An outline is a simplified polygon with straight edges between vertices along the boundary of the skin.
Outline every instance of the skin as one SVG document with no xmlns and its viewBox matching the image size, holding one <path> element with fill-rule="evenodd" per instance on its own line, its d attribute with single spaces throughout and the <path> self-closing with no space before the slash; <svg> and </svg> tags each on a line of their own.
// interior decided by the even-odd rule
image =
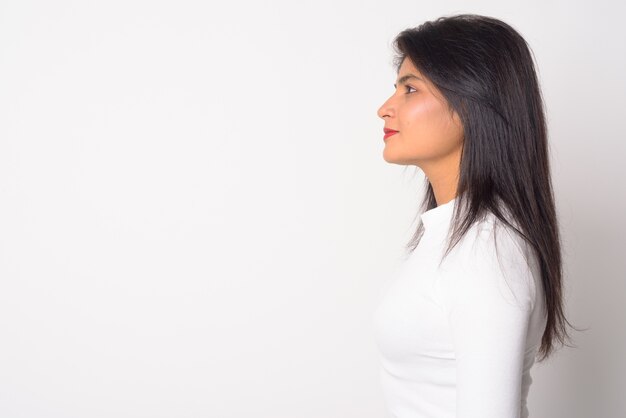
<svg viewBox="0 0 626 418">
<path fill-rule="evenodd" d="M 461 152 L 463 144 L 463 127 L 457 113 L 449 109 L 446 101 L 439 91 L 413 64 L 407 56 L 398 71 L 398 80 L 409 73 L 417 76 L 420 80 L 412 78 L 400 84 L 396 82 L 396 90 L 378 110 L 377 115 L 385 121 L 385 128 L 400 131 L 386 139 L 383 157 L 386 162 L 401 165 L 416 165 L 423 171 L 432 185 L 437 205 L 445 204 L 455 197 L 459 177 Z"/>
</svg>

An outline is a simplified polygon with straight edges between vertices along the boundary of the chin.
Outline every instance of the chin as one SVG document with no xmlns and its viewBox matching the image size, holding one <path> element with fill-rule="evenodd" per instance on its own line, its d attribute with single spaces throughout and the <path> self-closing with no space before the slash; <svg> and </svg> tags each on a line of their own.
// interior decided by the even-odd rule
<svg viewBox="0 0 626 418">
<path fill-rule="evenodd" d="M 407 158 L 402 158 L 402 156 L 398 155 L 394 155 L 394 153 L 390 152 L 386 148 L 383 152 L 383 159 L 388 163 L 392 164 L 405 165 L 409 165 L 410 163 Z"/>
<path fill-rule="evenodd" d="M 395 159 L 389 156 L 387 153 L 383 152 L 383 158 L 385 162 L 390 163 L 395 163 Z"/>
</svg>

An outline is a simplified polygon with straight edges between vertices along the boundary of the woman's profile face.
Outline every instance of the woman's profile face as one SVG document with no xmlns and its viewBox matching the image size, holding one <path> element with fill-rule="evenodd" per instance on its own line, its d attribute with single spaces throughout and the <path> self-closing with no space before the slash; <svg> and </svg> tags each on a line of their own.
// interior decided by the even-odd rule
<svg viewBox="0 0 626 418">
<path fill-rule="evenodd" d="M 458 167 L 463 138 L 462 124 L 456 113 L 451 113 L 445 100 L 436 87 L 419 72 L 408 57 L 403 60 L 396 83 L 396 90 L 378 110 L 377 114 L 385 121 L 384 127 L 398 132 L 384 139 L 385 145 L 383 156 L 384 160 L 391 163 L 432 168 L 434 164 L 452 167 Z"/>
</svg>

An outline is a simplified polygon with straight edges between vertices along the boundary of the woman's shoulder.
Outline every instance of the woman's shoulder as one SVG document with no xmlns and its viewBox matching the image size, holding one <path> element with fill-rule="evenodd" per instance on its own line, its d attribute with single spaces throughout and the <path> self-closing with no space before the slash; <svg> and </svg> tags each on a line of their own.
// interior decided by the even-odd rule
<svg viewBox="0 0 626 418">
<path fill-rule="evenodd" d="M 485 297 L 490 293 L 490 289 L 511 301 L 515 301 L 525 309 L 532 309 L 536 290 L 534 261 L 530 255 L 529 248 L 525 241 L 515 230 L 494 215 L 490 213 L 472 225 L 459 243 L 459 248 L 450 254 L 451 258 L 443 261 L 440 272 L 441 290 L 444 294 L 456 295 L 462 297 L 470 292 L 478 292 Z"/>
<path fill-rule="evenodd" d="M 519 269 L 525 268 L 533 262 L 531 248 L 522 235 L 517 223 L 507 218 L 508 223 L 499 218 L 491 212 L 487 212 L 471 226 L 463 237 L 460 243 L 459 255 L 464 268 L 468 269 L 477 268 L 483 268 L 487 265 L 495 263 Z"/>
<path fill-rule="evenodd" d="M 523 233 L 517 221 L 510 216 L 506 216 L 506 222 L 491 212 L 490 211 L 480 223 L 479 221 L 477 238 L 480 244 L 489 249 L 499 252 L 503 252 L 505 256 L 516 257 L 523 257 L 528 263 L 528 259 L 530 252 L 530 247 L 528 243 L 524 238 L 522 234 Z"/>
<path fill-rule="evenodd" d="M 504 250 L 525 253 L 527 250 L 527 243 L 521 234 L 521 230 L 518 223 L 508 212 L 503 210 L 502 215 L 505 220 L 501 219 L 491 211 L 486 211 L 479 215 L 466 232 L 463 237 L 466 244 L 469 244 L 470 248 L 488 250 L 497 250 L 500 243 L 502 242 Z"/>
</svg>

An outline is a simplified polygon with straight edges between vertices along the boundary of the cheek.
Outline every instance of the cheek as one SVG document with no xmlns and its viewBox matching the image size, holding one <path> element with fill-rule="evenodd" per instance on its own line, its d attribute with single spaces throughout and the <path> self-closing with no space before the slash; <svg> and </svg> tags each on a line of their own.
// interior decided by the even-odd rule
<svg viewBox="0 0 626 418">
<path fill-rule="evenodd" d="M 450 127 L 451 122 L 449 116 L 440 103 L 435 100 L 425 100 L 414 104 L 405 108 L 402 116 L 403 126 L 404 130 L 413 138 L 422 142 L 430 141 L 439 142 L 441 136 L 446 134 Z"/>
<path fill-rule="evenodd" d="M 401 116 L 402 124 L 400 131 L 404 131 L 403 137 L 409 147 L 421 153 L 432 154 L 445 154 L 458 147 L 462 136 L 459 131 L 459 126 L 452 118 L 445 105 L 434 99 L 430 100 L 424 100 L 404 108 Z"/>
<path fill-rule="evenodd" d="M 428 122 L 430 113 L 432 113 L 432 105 L 423 101 L 416 101 L 413 104 L 409 104 L 402 109 L 403 111 L 401 117 L 402 123 L 404 128 L 410 130 L 419 129 L 423 129 Z"/>
</svg>

